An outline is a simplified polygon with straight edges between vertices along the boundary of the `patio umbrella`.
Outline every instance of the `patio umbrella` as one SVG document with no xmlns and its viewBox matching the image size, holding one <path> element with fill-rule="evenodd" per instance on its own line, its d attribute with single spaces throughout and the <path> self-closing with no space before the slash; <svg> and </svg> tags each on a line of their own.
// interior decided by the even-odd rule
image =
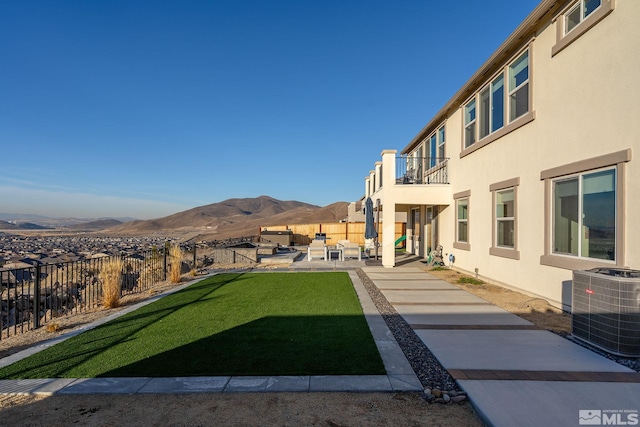
<svg viewBox="0 0 640 427">
<path fill-rule="evenodd" d="M 378 237 L 378 234 L 374 224 L 373 202 L 369 196 L 365 202 L 365 233 L 364 237 L 367 239 L 372 239 Z"/>
</svg>

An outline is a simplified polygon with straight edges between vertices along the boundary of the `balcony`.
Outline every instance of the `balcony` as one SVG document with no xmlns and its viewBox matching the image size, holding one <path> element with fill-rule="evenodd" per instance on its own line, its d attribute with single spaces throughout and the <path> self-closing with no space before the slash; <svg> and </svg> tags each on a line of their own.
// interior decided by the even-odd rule
<svg viewBox="0 0 640 427">
<path fill-rule="evenodd" d="M 414 157 L 398 156 L 396 159 L 396 172 L 395 183 L 398 185 L 414 185 L 437 184 L 449 184 L 448 165 L 448 158 L 432 157 Z"/>
</svg>

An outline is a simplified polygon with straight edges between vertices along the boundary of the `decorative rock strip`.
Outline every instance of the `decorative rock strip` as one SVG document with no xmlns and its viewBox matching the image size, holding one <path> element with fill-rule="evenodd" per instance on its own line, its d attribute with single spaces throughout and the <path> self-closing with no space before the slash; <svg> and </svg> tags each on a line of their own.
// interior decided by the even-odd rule
<svg viewBox="0 0 640 427">
<path fill-rule="evenodd" d="M 460 391 L 453 378 L 428 349 L 415 333 L 411 327 L 398 313 L 395 309 L 378 289 L 373 282 L 359 267 L 356 271 L 376 307 L 384 319 L 421 383 L 425 387 L 424 398 L 430 402 L 437 402 L 437 398 L 443 400 L 439 403 L 460 402 L 466 400 L 466 395 Z M 438 397 L 433 392 L 439 392 Z M 447 400 L 442 396 L 447 396 Z M 448 390 L 443 392 L 440 390 Z"/>
</svg>

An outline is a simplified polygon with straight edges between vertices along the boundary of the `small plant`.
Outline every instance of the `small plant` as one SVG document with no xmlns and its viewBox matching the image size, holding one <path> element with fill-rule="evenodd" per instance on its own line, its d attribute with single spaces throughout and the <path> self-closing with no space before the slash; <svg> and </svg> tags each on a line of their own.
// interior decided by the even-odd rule
<svg viewBox="0 0 640 427">
<path fill-rule="evenodd" d="M 181 279 L 181 274 L 182 258 L 183 254 L 180 246 L 176 244 L 177 245 L 171 246 L 169 253 L 171 260 L 170 277 L 171 283 L 179 283 Z"/>
<path fill-rule="evenodd" d="M 60 325 L 57 323 L 48 323 L 46 327 L 47 332 L 53 333 L 58 331 L 60 329 Z"/>
<path fill-rule="evenodd" d="M 434 266 L 434 267 L 429 270 L 432 271 L 448 271 L 449 269 L 448 267 L 440 266 Z"/>
<path fill-rule="evenodd" d="M 484 284 L 484 281 L 471 277 L 460 277 L 457 282 L 461 284 L 468 284 L 479 285 Z"/>
<path fill-rule="evenodd" d="M 196 271 L 195 269 L 191 269 L 190 274 L 191 277 L 196 277 Z"/>
<path fill-rule="evenodd" d="M 121 288 L 124 264 L 120 258 L 113 258 L 101 265 L 100 272 L 100 276 L 102 283 L 102 295 L 103 305 L 107 308 L 112 308 L 116 307 L 120 304 Z"/>
</svg>

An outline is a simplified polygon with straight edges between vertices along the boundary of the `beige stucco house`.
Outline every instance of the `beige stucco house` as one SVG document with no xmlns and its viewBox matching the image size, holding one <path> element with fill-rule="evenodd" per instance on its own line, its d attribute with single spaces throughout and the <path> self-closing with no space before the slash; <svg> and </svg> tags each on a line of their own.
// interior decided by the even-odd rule
<svg viewBox="0 0 640 427">
<path fill-rule="evenodd" d="M 640 0 L 584 0 L 560 1 L 544 0 L 424 127 L 400 152 L 385 149 L 365 180 L 365 195 L 382 203 L 382 262 L 385 267 L 395 267 L 393 228 L 396 212 L 407 214 L 407 250 L 426 258 L 432 249 L 442 244 L 446 256 L 455 255 L 455 267 L 486 279 L 542 297 L 557 306 L 570 309 L 572 271 L 602 266 L 618 266 L 640 269 L 640 61 Z"/>
</svg>

